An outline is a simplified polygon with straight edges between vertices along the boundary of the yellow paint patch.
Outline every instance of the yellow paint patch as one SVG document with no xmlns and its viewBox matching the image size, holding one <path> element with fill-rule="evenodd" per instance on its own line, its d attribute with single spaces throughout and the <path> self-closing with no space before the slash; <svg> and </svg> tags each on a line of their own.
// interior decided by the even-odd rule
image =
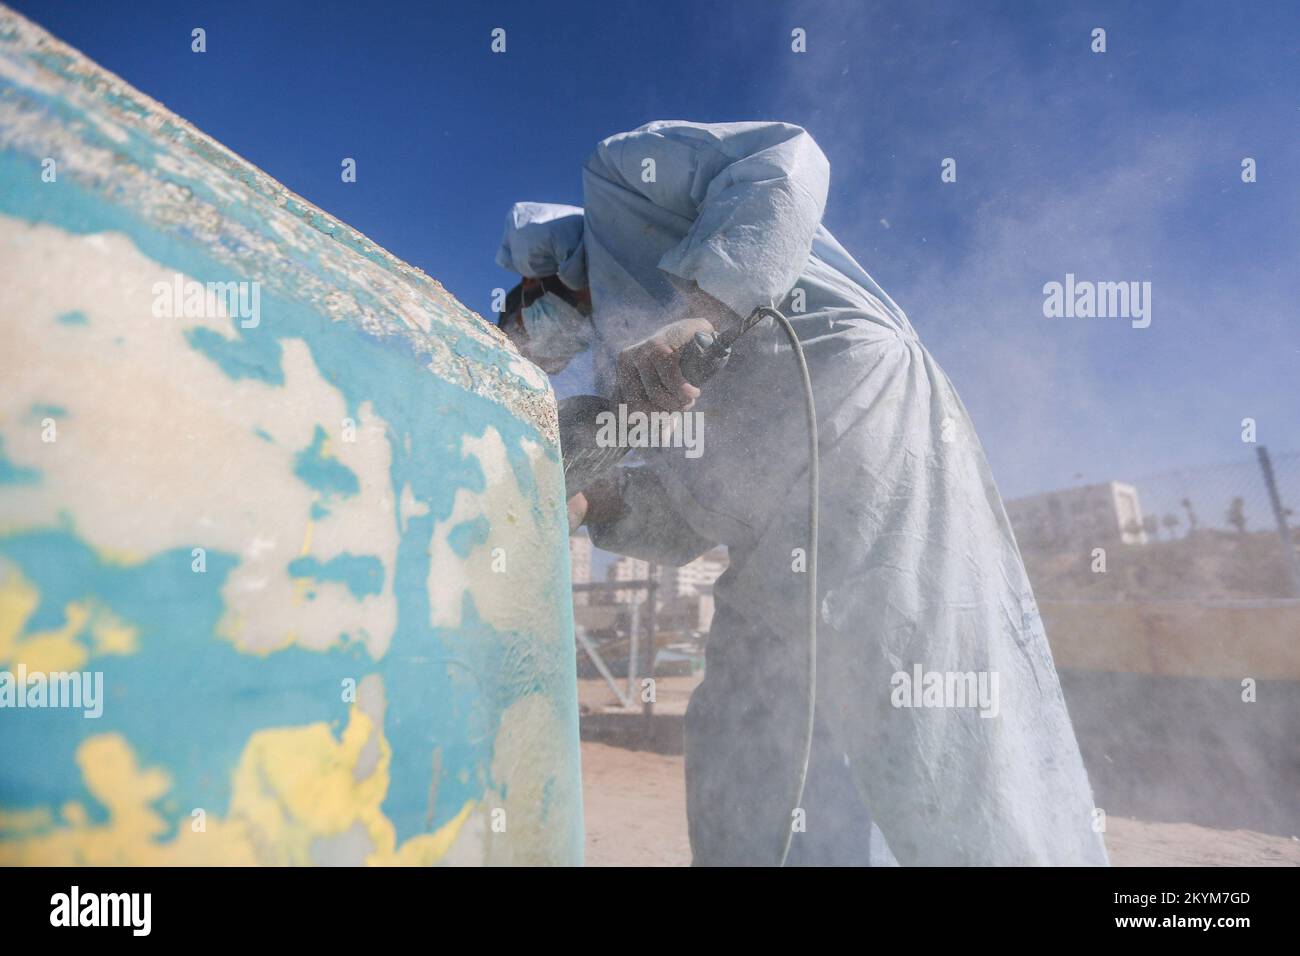
<svg viewBox="0 0 1300 956">
<path fill-rule="evenodd" d="M 197 833 L 183 823 L 175 840 L 165 844 L 156 841 L 168 826 L 150 805 L 170 789 L 171 779 L 163 770 L 141 768 L 128 742 L 118 733 L 91 736 L 78 747 L 76 759 L 87 789 L 108 811 L 108 822 L 102 826 L 88 823 L 88 812 L 79 802 L 65 803 L 60 814 L 67 825 L 0 841 L 0 865 L 250 865 L 257 864 L 242 824 L 209 819 L 206 833 Z"/>
<path fill-rule="evenodd" d="M 38 809 L 15 811 L 0 811 L 0 835 L 9 832 L 24 832 L 37 831 L 51 828 L 54 824 L 53 816 L 47 808 L 36 808 Z"/>
<path fill-rule="evenodd" d="M 34 587 L 11 565 L 0 565 L 0 666 L 5 665 L 13 658 L 27 621 L 39 604 L 39 595 Z"/>
<path fill-rule="evenodd" d="M 72 671 L 82 668 L 92 655 L 133 653 L 138 650 L 138 630 L 122 620 L 105 607 L 94 602 L 70 602 L 64 606 L 64 622 L 61 627 L 39 632 L 27 632 L 27 624 L 39 605 L 39 595 L 34 585 L 14 567 L 6 564 L 0 568 L 0 666 L 12 669 L 22 665 L 30 672 Z M 88 631 L 90 639 L 88 644 L 82 637 Z"/>
<path fill-rule="evenodd" d="M 371 865 L 430 866 L 443 858 L 451 849 L 464 825 L 475 808 L 475 802 L 467 800 L 456 817 L 433 833 L 410 838 L 393 853 L 374 854 L 368 861 Z"/>
<path fill-rule="evenodd" d="M 391 749 L 378 726 L 355 704 L 341 738 L 336 741 L 325 723 L 258 731 L 249 738 L 232 777 L 232 797 L 226 818 L 207 813 L 200 833 L 184 818 L 175 839 L 165 844 L 157 841 L 168 825 L 152 806 L 170 791 L 173 780 L 160 768 L 142 768 L 127 740 L 116 732 L 87 738 L 75 755 L 87 790 L 109 811 L 107 824 L 94 825 L 83 805 L 72 801 L 61 807 L 62 826 L 56 826 L 48 810 L 0 816 L 1 865 L 303 865 L 313 863 L 312 850 L 317 841 L 340 836 L 360 825 L 373 847 L 365 861 L 372 865 L 433 865 L 449 852 L 476 804 L 467 801 L 457 816 L 433 833 L 417 835 L 398 846 L 393 825 L 380 809 L 389 785 Z M 356 773 L 365 748 L 375 734 L 379 757 L 369 775 L 357 780 Z"/>
<path fill-rule="evenodd" d="M 64 607 L 65 622 L 61 628 L 20 636 L 7 663 L 10 667 L 25 666 L 29 672 L 70 671 L 80 669 L 90 656 L 86 648 L 76 637 L 85 627 L 90 617 L 90 610 L 85 604 L 71 602 Z"/>
<path fill-rule="evenodd" d="M 96 609 L 91 626 L 91 634 L 96 653 L 125 655 L 137 652 L 139 648 L 137 629 L 127 624 L 106 608 Z"/>
<path fill-rule="evenodd" d="M 127 550 L 101 546 L 94 549 L 97 556 L 102 563 L 119 567 L 127 568 L 140 565 L 148 559 L 147 555 Z"/>
</svg>

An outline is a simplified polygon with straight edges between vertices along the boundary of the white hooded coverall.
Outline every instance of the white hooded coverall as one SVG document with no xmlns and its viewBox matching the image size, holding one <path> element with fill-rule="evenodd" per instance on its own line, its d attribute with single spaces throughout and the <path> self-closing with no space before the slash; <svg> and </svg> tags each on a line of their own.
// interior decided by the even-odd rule
<svg viewBox="0 0 1300 956">
<path fill-rule="evenodd" d="M 784 123 L 657 122 L 602 141 L 585 165 L 583 246 L 593 302 L 597 385 L 611 395 L 617 352 L 689 315 L 684 296 L 691 282 L 742 317 L 759 304 L 775 305 L 791 320 L 807 357 L 816 398 L 821 449 L 819 678 L 817 744 L 792 861 L 863 862 L 872 818 L 903 865 L 1106 865 L 1091 793 L 1029 580 L 972 423 L 947 376 L 923 346 L 905 315 L 821 224 L 829 183 L 829 162 L 805 130 Z M 680 448 L 648 449 L 625 479 L 628 513 L 614 524 L 590 527 L 597 547 L 680 564 L 719 542 L 728 546 L 731 566 L 714 587 L 715 616 L 706 651 L 706 677 L 691 701 L 686 723 L 688 814 L 696 864 L 771 864 L 778 859 L 799 763 L 805 707 L 805 585 L 797 550 L 806 547 L 807 451 L 802 391 L 796 363 L 783 333 L 767 322 L 741 338 L 728 365 L 702 389 L 703 455 L 689 459 Z M 918 675 L 941 683 L 937 694 L 910 687 Z M 996 700 L 976 701 L 979 682 Z"/>
</svg>

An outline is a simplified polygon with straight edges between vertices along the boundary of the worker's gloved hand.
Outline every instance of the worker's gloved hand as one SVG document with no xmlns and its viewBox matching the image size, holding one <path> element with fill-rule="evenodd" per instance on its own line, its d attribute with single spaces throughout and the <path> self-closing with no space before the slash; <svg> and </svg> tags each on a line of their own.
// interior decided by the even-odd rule
<svg viewBox="0 0 1300 956">
<path fill-rule="evenodd" d="M 713 332 L 713 324 L 704 318 L 691 318 L 673 322 L 646 339 L 623 350 L 617 359 L 617 401 L 627 404 L 633 410 L 648 412 L 658 410 L 671 412 L 690 409 L 701 392 L 683 378 L 679 364 L 681 348 L 691 340 L 697 332 Z"/>
<path fill-rule="evenodd" d="M 567 505 L 570 534 L 574 534 L 584 522 L 602 524 L 616 521 L 623 513 L 625 506 L 622 496 L 621 472 L 616 470 L 595 480 L 588 486 L 568 499 Z"/>
</svg>

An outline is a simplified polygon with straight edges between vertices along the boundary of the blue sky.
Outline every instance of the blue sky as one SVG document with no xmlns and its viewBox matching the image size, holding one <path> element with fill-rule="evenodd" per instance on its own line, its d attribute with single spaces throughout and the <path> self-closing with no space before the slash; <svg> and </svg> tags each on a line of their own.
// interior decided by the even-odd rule
<svg viewBox="0 0 1300 956">
<path fill-rule="evenodd" d="M 438 279 L 470 307 L 487 314 L 493 289 L 511 283 L 493 261 L 506 208 L 519 198 L 581 203 L 579 167 L 598 139 L 654 119 L 780 119 L 808 127 L 831 160 L 832 186 L 826 224 L 905 310 L 968 404 L 1005 496 L 1249 456 L 1239 437 L 1242 417 L 1257 419 L 1260 440 L 1279 452 L 1300 448 L 1300 20 L 1296 3 L 659 2 L 595 3 L 79 2 L 7 2 L 320 206 Z M 1044 319 L 1042 285 L 1069 272 L 1081 279 L 1152 281 L 1152 325 L 1139 331 L 1122 320 Z M 343 185 L 338 172 L 343 156 L 357 159 L 358 182 Z M 1258 183 L 1242 184 L 1239 165 L 1247 155 L 1258 161 Z M 190 52 L 190 29 L 206 28 L 208 52 Z M 507 53 L 488 50 L 493 27 L 507 29 Z M 1107 53 L 1089 51 L 1092 28 L 1107 29 Z M 807 53 L 790 52 L 790 30 L 807 30 Z M 940 182 L 940 162 L 957 159 L 957 183 Z"/>
</svg>

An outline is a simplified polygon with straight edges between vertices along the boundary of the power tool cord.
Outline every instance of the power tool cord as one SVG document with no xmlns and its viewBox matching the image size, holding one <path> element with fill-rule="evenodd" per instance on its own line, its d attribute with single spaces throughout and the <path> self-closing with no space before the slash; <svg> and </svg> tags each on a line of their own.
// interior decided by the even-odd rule
<svg viewBox="0 0 1300 956">
<path fill-rule="evenodd" d="M 802 804 L 810 764 L 816 716 L 818 595 L 817 568 L 819 525 L 819 453 L 817 424 L 811 379 L 801 345 L 790 322 L 778 309 L 761 307 L 756 311 L 772 318 L 782 327 L 790 342 L 799 367 L 804 393 L 809 443 L 809 511 L 808 515 L 809 543 L 807 558 L 807 643 L 808 691 L 806 721 L 800 770 L 795 794 L 782 845 L 779 865 L 785 867 L 788 858 L 794 833 L 793 816 Z"/>
</svg>

